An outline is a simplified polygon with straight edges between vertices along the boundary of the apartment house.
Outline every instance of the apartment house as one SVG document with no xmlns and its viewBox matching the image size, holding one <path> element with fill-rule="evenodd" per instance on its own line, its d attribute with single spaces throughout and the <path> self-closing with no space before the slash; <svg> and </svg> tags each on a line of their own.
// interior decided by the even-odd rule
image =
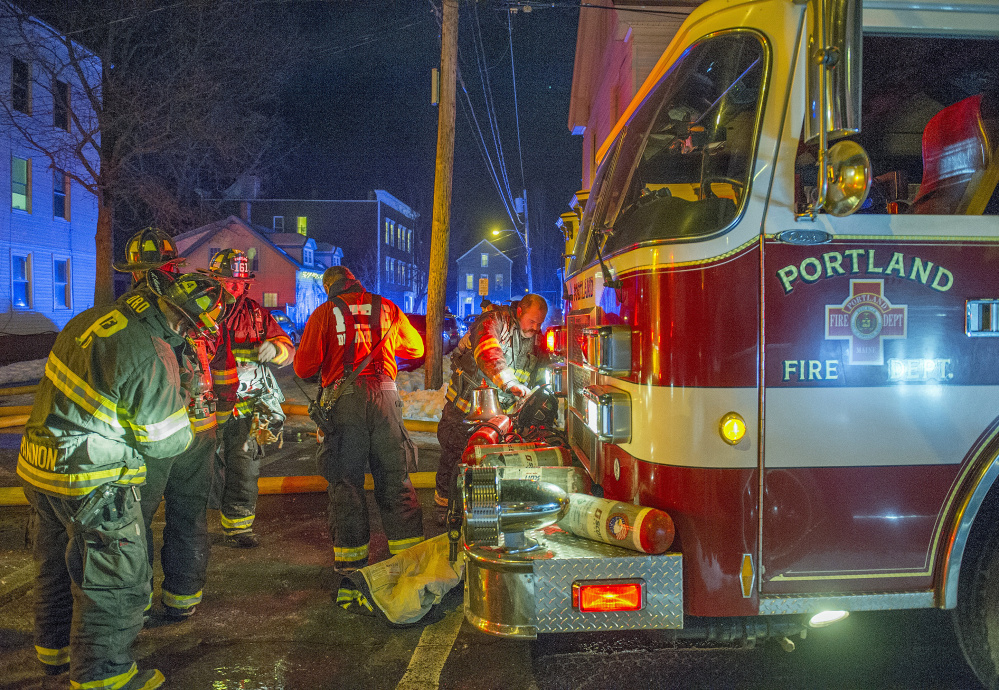
<svg viewBox="0 0 999 690">
<path fill-rule="evenodd" d="M 72 317 L 93 305 L 96 264 L 95 236 L 98 216 L 96 198 L 70 177 L 73 172 L 83 173 L 81 163 L 71 156 L 51 155 L 73 141 L 77 122 L 90 120 L 94 115 L 75 72 L 70 68 L 65 46 L 53 37 L 59 34 L 42 23 L 18 23 L 11 5 L 0 3 L 0 64 L 6 76 L 0 98 L 0 187 L 9 189 L 8 204 L 0 205 L 0 324 L 0 335 L 21 335 L 60 330 Z M 99 75 L 102 62 L 91 55 L 79 64 Z M 87 54 L 83 46 L 74 46 L 77 51 Z M 31 139 L 45 147 L 32 146 Z"/>
</svg>

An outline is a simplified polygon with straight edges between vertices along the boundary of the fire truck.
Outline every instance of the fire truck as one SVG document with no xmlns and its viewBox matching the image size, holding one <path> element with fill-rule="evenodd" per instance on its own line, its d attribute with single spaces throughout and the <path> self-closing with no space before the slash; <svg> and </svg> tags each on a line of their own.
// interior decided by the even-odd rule
<svg viewBox="0 0 999 690">
<path fill-rule="evenodd" d="M 952 610 L 960 642 L 978 677 L 991 688 L 999 676 L 999 196 L 995 192 L 999 169 L 999 3 L 989 0 L 708 0 L 691 13 L 596 155 L 599 166 L 577 222 L 567 223 L 564 329 L 560 335 L 566 437 L 599 496 L 666 511 L 675 525 L 675 540 L 665 555 L 640 554 L 543 529 L 532 531 L 542 555 L 477 545 L 466 533 L 466 617 L 484 631 L 518 637 L 582 630 L 663 629 L 714 640 L 788 639 L 852 611 L 939 607 Z M 583 611 L 577 593 L 590 582 L 611 588 L 639 583 L 640 607 Z"/>
</svg>

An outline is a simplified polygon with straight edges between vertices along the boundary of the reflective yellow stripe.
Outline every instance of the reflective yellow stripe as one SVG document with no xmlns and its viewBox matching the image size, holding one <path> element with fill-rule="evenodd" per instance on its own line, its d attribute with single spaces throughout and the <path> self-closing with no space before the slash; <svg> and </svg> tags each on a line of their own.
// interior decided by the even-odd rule
<svg viewBox="0 0 999 690">
<path fill-rule="evenodd" d="M 152 607 L 153 603 L 153 595 L 152 591 L 150 591 L 148 597 L 148 601 L 145 607 L 144 612 L 148 612 Z"/>
<path fill-rule="evenodd" d="M 336 604 L 346 609 L 351 603 L 355 602 L 364 607 L 369 611 L 373 611 L 372 607 L 365 596 L 358 590 L 339 589 L 337 596 Z"/>
<path fill-rule="evenodd" d="M 70 659 L 70 647 L 68 646 L 60 649 L 46 648 L 36 645 L 35 648 L 37 657 L 41 663 L 52 666 L 58 666 L 64 664 L 69 663 Z"/>
<path fill-rule="evenodd" d="M 221 371 L 212 371 L 212 376 L 213 384 L 220 385 L 235 384 L 238 380 L 238 374 L 237 370 L 233 368 L 234 369 L 228 369 Z"/>
<path fill-rule="evenodd" d="M 232 415 L 232 410 L 218 410 L 215 414 L 218 426 L 219 425 L 226 423 Z"/>
<path fill-rule="evenodd" d="M 171 593 L 164 589 L 162 592 L 162 601 L 164 605 L 174 608 L 183 609 L 188 609 L 199 604 L 202 600 L 203 592 L 201 591 L 191 595 L 176 595 Z"/>
<path fill-rule="evenodd" d="M 81 683 L 71 680 L 70 683 L 70 688 L 74 690 L 81 690 L 95 688 L 110 690 L 118 690 L 127 684 L 137 672 L 137 667 L 134 662 L 130 669 L 122 674 L 103 679 Z"/>
<path fill-rule="evenodd" d="M 479 359 L 482 352 L 487 349 L 493 348 L 500 349 L 500 345 L 495 337 L 487 337 L 478 344 L 473 353 L 474 359 Z"/>
<path fill-rule="evenodd" d="M 334 546 L 334 553 L 335 561 L 342 562 L 354 562 L 366 559 L 368 555 L 369 546 L 366 544 L 359 547 L 340 547 Z"/>
<path fill-rule="evenodd" d="M 257 361 L 257 350 L 256 346 L 248 348 L 234 348 L 231 350 L 236 361 L 244 363 Z"/>
<path fill-rule="evenodd" d="M 246 516 L 233 519 L 227 518 L 224 514 L 220 514 L 220 519 L 222 527 L 227 530 L 245 530 L 250 528 L 254 520 L 255 515 Z"/>
<path fill-rule="evenodd" d="M 58 359 L 54 353 L 50 353 L 45 370 L 46 376 L 59 391 L 96 418 L 117 429 L 124 429 L 117 417 L 116 403 L 100 394 Z"/>
<path fill-rule="evenodd" d="M 189 421 L 195 434 L 209 430 L 218 426 L 218 421 L 216 417 L 216 413 L 210 413 L 207 417 L 199 419 L 193 416 L 189 415 Z"/>
<path fill-rule="evenodd" d="M 409 538 L 398 540 L 388 540 L 389 549 L 391 554 L 395 555 L 425 540 L 423 536 Z"/>
<path fill-rule="evenodd" d="M 139 469 L 122 468 L 122 467 L 85 473 L 63 473 L 39 469 L 19 460 L 16 472 L 22 479 L 44 491 L 64 496 L 77 497 L 88 494 L 97 487 L 113 481 L 124 484 L 140 485 L 145 482 L 146 470 L 144 465 Z"/>
<path fill-rule="evenodd" d="M 181 408 L 173 413 L 164 420 L 146 425 L 139 425 L 128 421 L 137 441 L 147 443 L 161 441 L 190 426 L 186 408 Z"/>
<path fill-rule="evenodd" d="M 254 404 L 254 400 L 250 399 L 245 399 L 237 402 L 235 406 L 235 410 L 242 416 L 249 416 L 252 412 Z"/>
<path fill-rule="evenodd" d="M 460 412 L 465 413 L 469 411 L 471 404 L 469 400 L 460 399 L 453 401 L 455 406 Z"/>
<path fill-rule="evenodd" d="M 290 354 L 291 350 L 283 343 L 280 341 L 269 341 L 276 346 L 278 352 L 273 361 L 276 365 L 281 365 L 287 362 L 290 358 Z"/>
</svg>

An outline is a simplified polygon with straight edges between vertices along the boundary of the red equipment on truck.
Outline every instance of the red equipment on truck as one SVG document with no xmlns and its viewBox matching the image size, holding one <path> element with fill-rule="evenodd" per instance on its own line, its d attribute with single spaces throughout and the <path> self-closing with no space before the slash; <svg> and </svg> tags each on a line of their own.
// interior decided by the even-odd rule
<svg viewBox="0 0 999 690">
<path fill-rule="evenodd" d="M 899 2 L 886 0 L 766 0 L 709 0 L 692 12 L 597 154 L 600 163 L 578 228 L 567 239 L 563 382 L 568 443 L 592 479 L 597 496 L 665 511 L 675 524 L 676 540 L 665 555 L 637 554 L 550 530 L 527 531 L 546 554 L 466 543 L 468 619 L 487 632 L 526 637 L 545 632 L 656 628 L 716 639 L 783 638 L 848 611 L 935 607 L 954 609 L 958 636 L 973 668 L 988 687 L 996 685 L 999 624 L 990 603 L 999 598 L 999 578 L 987 578 L 999 556 L 999 323 L 999 73 L 999 6 L 990 0 Z M 596 582 L 629 592 L 626 609 L 581 610 L 578 592 Z"/>
</svg>

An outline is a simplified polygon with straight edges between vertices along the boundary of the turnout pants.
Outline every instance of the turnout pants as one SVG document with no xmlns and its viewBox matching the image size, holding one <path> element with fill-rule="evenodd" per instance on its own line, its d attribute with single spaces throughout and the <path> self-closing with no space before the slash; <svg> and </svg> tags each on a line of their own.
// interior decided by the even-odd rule
<svg viewBox="0 0 999 690">
<path fill-rule="evenodd" d="M 438 426 L 437 435 L 441 450 L 440 459 L 436 476 L 435 502 L 440 512 L 445 511 L 448 505 L 448 501 L 455 489 L 457 478 L 457 469 L 471 433 L 469 425 L 465 423 L 465 415 L 457 409 L 453 402 L 447 401 L 442 411 L 442 416 Z"/>
<path fill-rule="evenodd" d="M 221 439 L 214 480 L 217 484 L 218 503 L 222 528 L 225 533 L 231 535 L 252 530 L 258 493 L 259 461 L 258 445 L 255 439 L 250 437 L 252 416 L 232 418 L 221 427 Z"/>
<path fill-rule="evenodd" d="M 65 663 L 70 663 L 70 677 L 74 687 L 122 687 L 138 672 L 129 648 L 143 625 L 142 613 L 148 601 L 150 575 L 142 517 L 136 487 L 121 486 L 95 511 L 85 510 L 87 498 L 59 498 L 42 493 L 27 484 L 23 490 L 32 508 L 31 532 L 36 570 L 35 589 L 35 648 L 40 661 L 53 670 Z"/>
<path fill-rule="evenodd" d="M 211 471 L 215 458 L 217 443 L 216 428 L 197 433 L 191 445 L 183 454 L 168 459 L 147 461 L 146 482 L 141 488 L 143 518 L 147 536 L 148 561 L 151 568 L 154 560 L 154 546 L 150 526 L 161 499 L 165 499 L 165 525 L 163 531 L 163 544 L 160 554 L 164 578 L 162 586 L 162 601 L 165 606 L 178 609 L 188 609 L 200 603 L 205 582 L 210 549 L 208 540 L 206 511 L 208 500 Z"/>
<path fill-rule="evenodd" d="M 325 436 L 318 452 L 318 470 L 328 480 L 329 504 L 328 519 L 336 567 L 361 568 L 368 563 L 369 523 L 364 490 L 365 467 L 369 464 L 374 484 L 374 497 L 380 512 L 390 551 L 393 555 L 423 540 L 422 511 L 408 473 L 407 458 L 411 442 L 402 421 L 402 403 L 393 382 L 360 376 L 337 401 L 332 412 L 332 433 Z"/>
</svg>

